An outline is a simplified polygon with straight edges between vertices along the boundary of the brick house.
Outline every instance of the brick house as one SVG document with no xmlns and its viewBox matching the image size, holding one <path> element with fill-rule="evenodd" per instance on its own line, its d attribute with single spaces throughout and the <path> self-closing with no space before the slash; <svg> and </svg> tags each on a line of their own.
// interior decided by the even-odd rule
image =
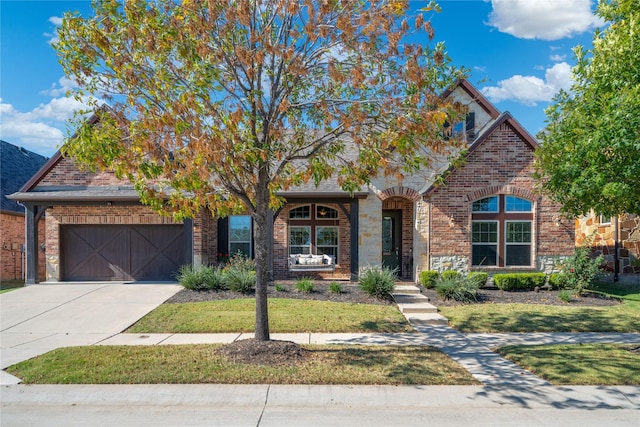
<svg viewBox="0 0 640 427">
<path fill-rule="evenodd" d="M 20 147 L 11 144 L 0 140 L 0 156 L 1 162 L 0 169 L 1 179 L 0 214 L 0 281 L 11 280 L 19 280 L 24 278 L 25 268 L 25 211 L 23 207 L 16 202 L 5 197 L 20 189 L 29 178 L 38 171 L 47 160 L 47 158 Z M 44 250 L 44 221 L 40 225 L 40 237 L 37 248 L 42 254 Z M 38 266 L 39 273 L 43 274 L 45 270 L 44 258 L 42 256 Z"/>
<path fill-rule="evenodd" d="M 340 190 L 331 179 L 317 187 L 303 186 L 282 194 L 286 201 L 285 207 L 274 213 L 271 265 L 275 279 L 295 277 L 301 274 L 290 262 L 292 254 L 329 254 L 335 261 L 330 270 L 314 271 L 317 276 L 334 279 L 353 279 L 363 267 L 382 264 L 397 268 L 403 280 L 416 280 L 421 270 L 500 271 L 552 271 L 559 258 L 574 253 L 574 225 L 563 222 L 559 214 L 559 206 L 534 192 L 532 173 L 533 153 L 538 144 L 509 113 L 501 113 L 467 81 L 462 80 L 446 94 L 469 107 L 466 119 L 453 127 L 466 135 L 467 149 L 460 153 L 466 160 L 454 169 L 444 157 L 437 167 L 403 178 L 379 177 L 361 191 L 351 195 Z M 157 215 L 141 204 L 131 184 L 117 180 L 110 172 L 90 173 L 81 171 L 72 160 L 56 154 L 13 198 L 26 204 L 28 224 L 34 228 L 37 214 L 46 209 L 47 280 L 170 280 L 179 266 L 186 263 L 211 264 L 237 250 L 253 255 L 252 225 L 250 217 L 240 215 L 216 219 L 204 212 L 193 219 L 179 222 Z M 38 281 L 34 271 L 28 271 L 30 283 Z M 27 242 L 27 251 L 35 245 Z"/>
</svg>

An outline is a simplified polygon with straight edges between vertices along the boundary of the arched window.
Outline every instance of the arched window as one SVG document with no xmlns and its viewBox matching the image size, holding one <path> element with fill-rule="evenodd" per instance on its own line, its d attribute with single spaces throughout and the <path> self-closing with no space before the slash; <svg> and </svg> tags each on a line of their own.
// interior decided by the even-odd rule
<svg viewBox="0 0 640 427">
<path fill-rule="evenodd" d="M 532 266 L 532 257 L 533 239 L 532 224 L 533 216 L 532 201 L 514 196 L 496 195 L 474 201 L 472 205 L 472 266 L 496 266 L 500 267 L 519 266 Z"/>
</svg>

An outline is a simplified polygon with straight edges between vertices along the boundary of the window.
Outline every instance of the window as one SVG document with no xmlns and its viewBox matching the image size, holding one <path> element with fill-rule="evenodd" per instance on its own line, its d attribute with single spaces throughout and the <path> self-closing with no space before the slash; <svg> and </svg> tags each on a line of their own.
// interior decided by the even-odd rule
<svg viewBox="0 0 640 427">
<path fill-rule="evenodd" d="M 289 248 L 290 254 L 311 254 L 311 227 L 307 226 L 294 226 L 289 228 Z"/>
<path fill-rule="evenodd" d="M 599 223 L 602 224 L 610 224 L 611 222 L 611 217 L 608 217 L 604 215 L 599 215 Z"/>
<path fill-rule="evenodd" d="M 326 227 L 316 227 L 316 242 L 317 254 L 330 255 L 334 257 L 334 260 L 337 259 L 338 251 L 338 227 L 330 226 L 332 227 Z"/>
<path fill-rule="evenodd" d="M 472 205 L 472 266 L 532 266 L 532 245 L 533 241 L 532 224 L 533 216 L 532 202 L 522 198 L 511 196 L 499 195 L 476 200 Z"/>
<path fill-rule="evenodd" d="M 251 221 L 251 216 L 229 216 L 229 253 L 231 256 L 240 252 L 250 259 L 251 257 L 252 238 Z"/>
<path fill-rule="evenodd" d="M 337 210 L 327 206 L 314 204 L 297 207 L 289 211 L 289 254 L 324 254 L 332 256 L 337 264 L 339 249 L 339 214 Z"/>
</svg>

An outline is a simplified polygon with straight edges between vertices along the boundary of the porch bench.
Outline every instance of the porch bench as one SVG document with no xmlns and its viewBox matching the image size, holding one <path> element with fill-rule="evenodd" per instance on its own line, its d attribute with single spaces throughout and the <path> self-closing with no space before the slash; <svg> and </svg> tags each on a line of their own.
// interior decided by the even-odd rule
<svg viewBox="0 0 640 427">
<path fill-rule="evenodd" d="M 335 264 L 332 256 L 328 255 L 315 255 L 298 254 L 289 256 L 289 271 L 309 271 L 313 272 L 320 271 L 335 271 Z"/>
</svg>

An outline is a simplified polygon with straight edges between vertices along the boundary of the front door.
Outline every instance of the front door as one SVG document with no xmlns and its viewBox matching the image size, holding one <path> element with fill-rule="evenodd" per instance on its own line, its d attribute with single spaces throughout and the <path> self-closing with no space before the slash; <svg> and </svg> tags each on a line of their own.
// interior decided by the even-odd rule
<svg viewBox="0 0 640 427">
<path fill-rule="evenodd" d="M 401 274 L 400 268 L 401 250 L 401 211 L 382 211 L 382 265 L 394 269 L 398 269 L 398 273 Z"/>
</svg>

